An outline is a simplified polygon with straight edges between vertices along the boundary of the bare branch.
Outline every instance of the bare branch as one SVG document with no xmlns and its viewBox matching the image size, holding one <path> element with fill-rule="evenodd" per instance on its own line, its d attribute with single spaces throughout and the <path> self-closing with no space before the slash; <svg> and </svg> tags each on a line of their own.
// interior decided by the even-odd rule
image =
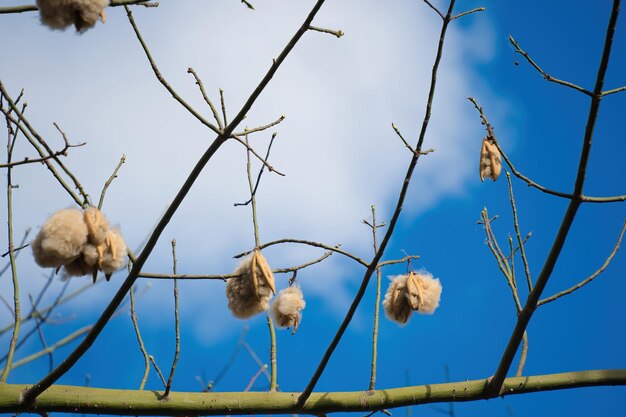
<svg viewBox="0 0 626 417">
<path fill-rule="evenodd" d="M 192 67 L 189 67 L 187 72 L 193 75 L 203 97 L 205 101 L 209 106 L 217 123 L 220 130 L 223 130 L 224 125 L 215 107 L 212 102 L 208 97 L 204 88 L 204 86 L 201 80 Z"/>
<path fill-rule="evenodd" d="M 484 7 L 478 7 L 480 8 L 476 8 L 463 12 L 462 12 L 456 15 L 451 18 L 453 20 L 460 18 L 464 16 L 478 12 L 482 12 L 486 10 Z"/>
<path fill-rule="evenodd" d="M 605 261 L 602 266 L 591 275 L 575 285 L 554 295 L 541 300 L 538 302 L 538 306 L 554 301 L 559 298 L 563 296 L 567 295 L 581 288 L 593 280 L 601 274 L 609 265 L 619 249 L 621 244 L 622 239 L 626 230 L 626 221 L 625 221 L 617 241 L 610 254 Z"/>
<path fill-rule="evenodd" d="M 323 28 L 313 26 L 309 26 L 309 30 L 317 31 L 318 32 L 330 34 L 336 36 L 337 38 L 341 38 L 345 33 L 341 30 L 334 30 Z"/>
<path fill-rule="evenodd" d="M 605 91 L 601 94 L 604 96 L 605 96 L 621 92 L 626 90 L 626 86 L 624 86 L 610 90 Z"/>
<path fill-rule="evenodd" d="M 370 266 L 367 262 L 360 258 L 350 253 L 343 250 L 339 249 L 339 245 L 334 246 L 334 247 L 317 242 L 299 239 L 285 238 L 287 239 L 281 239 L 269 242 L 259 245 L 258 249 L 262 250 L 263 249 L 277 244 L 288 243 L 293 243 L 302 244 L 310 246 L 322 248 L 327 250 L 341 254 L 345 256 L 354 260 L 364 266 Z M 251 250 L 235 255 L 234 258 L 240 258 L 252 252 L 254 250 Z"/>
<path fill-rule="evenodd" d="M 256 157 L 263 165 L 267 167 L 270 172 L 273 172 L 280 176 L 285 176 L 285 174 L 279 171 L 267 162 L 267 160 L 263 158 L 243 139 L 235 135 L 231 135 L 230 137 L 234 139 L 240 143 Z"/>
<path fill-rule="evenodd" d="M 117 174 L 119 171 L 121 167 L 125 162 L 127 157 L 123 154 L 119 162 L 114 171 L 107 181 L 105 183 L 103 187 L 98 205 L 98 209 L 101 210 L 103 205 L 106 192 L 108 188 L 114 179 L 117 178 Z"/>
<path fill-rule="evenodd" d="M 278 119 L 268 124 L 257 127 L 251 129 L 245 128 L 244 131 L 235 133 L 232 135 L 237 136 L 243 136 L 258 132 L 263 131 L 277 125 L 282 122 L 285 118 L 285 116 L 281 115 Z"/>
<path fill-rule="evenodd" d="M 551 76 L 542 70 L 523 49 L 522 50 L 517 41 L 511 36 L 509 36 L 509 40 L 516 52 L 522 55 L 542 76 L 542 77 L 548 81 L 568 87 L 583 93 L 589 96 L 594 95 L 591 91 L 567 81 L 564 81 Z"/>
</svg>

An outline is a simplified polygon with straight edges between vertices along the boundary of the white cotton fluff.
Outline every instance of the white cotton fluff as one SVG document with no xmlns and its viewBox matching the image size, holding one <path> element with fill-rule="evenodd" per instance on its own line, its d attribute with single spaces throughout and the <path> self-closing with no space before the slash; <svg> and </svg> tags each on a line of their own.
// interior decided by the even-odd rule
<svg viewBox="0 0 626 417">
<path fill-rule="evenodd" d="M 252 260 L 254 255 L 246 257 L 238 266 L 232 274 L 240 276 L 229 279 L 226 286 L 226 293 L 228 301 L 228 307 L 234 316 L 241 319 L 245 319 L 269 309 L 269 301 L 273 294 L 272 288 L 268 284 L 262 277 L 262 271 L 258 263 L 256 266 L 256 274 L 258 281 L 258 287 L 255 292 L 252 276 Z"/>
<path fill-rule="evenodd" d="M 383 301 L 383 305 L 385 314 L 390 320 L 403 324 L 407 322 L 413 311 L 406 295 L 406 282 L 409 274 L 390 277 L 392 280 Z"/>
<path fill-rule="evenodd" d="M 52 29 L 57 29 L 62 30 L 73 24 L 78 32 L 84 31 L 94 26 L 100 16 L 104 20 L 104 10 L 109 3 L 109 0 L 37 0 L 37 5 L 39 9 L 41 22 Z"/>
<path fill-rule="evenodd" d="M 389 319 L 397 322 L 403 324 L 407 322 L 413 311 L 417 311 L 423 314 L 432 314 L 439 305 L 442 288 L 440 281 L 427 272 L 423 271 L 419 273 L 411 272 L 408 274 L 391 277 L 392 281 L 383 301 L 383 305 L 386 315 Z"/>
<path fill-rule="evenodd" d="M 87 227 L 83 219 L 83 211 L 76 209 L 62 209 L 54 213 L 51 217 L 46 220 L 31 246 L 36 263 L 42 267 L 52 267 L 57 268 L 70 263 L 79 257 L 87 241 L 88 232 Z"/>
<path fill-rule="evenodd" d="M 299 286 L 293 285 L 279 292 L 272 305 L 272 315 L 278 327 L 284 328 L 293 327 L 293 331 L 292 334 L 296 332 L 301 320 L 301 311 L 305 308 L 306 304 L 303 298 L 303 294 Z"/>
</svg>

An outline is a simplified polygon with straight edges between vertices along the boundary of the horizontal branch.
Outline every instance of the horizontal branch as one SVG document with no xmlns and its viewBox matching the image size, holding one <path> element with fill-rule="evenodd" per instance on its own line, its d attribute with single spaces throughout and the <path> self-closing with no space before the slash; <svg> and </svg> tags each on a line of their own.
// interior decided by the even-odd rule
<svg viewBox="0 0 626 417">
<path fill-rule="evenodd" d="M 144 278 L 162 279 L 201 280 L 217 279 L 224 280 L 241 276 L 241 274 L 212 274 L 214 275 L 206 274 L 168 274 L 145 272 L 140 272 L 137 277 Z M 279 268 L 271 270 L 274 274 L 283 273 L 290 273 L 295 272 L 320 262 L 332 255 L 333 251 L 328 251 L 319 258 L 297 266 L 286 268 Z"/>
<path fill-rule="evenodd" d="M 288 243 L 293 243 L 302 244 L 306 245 L 325 249 L 329 251 L 335 252 L 341 254 L 354 260 L 367 268 L 369 265 L 366 261 L 352 254 L 341 249 L 339 249 L 338 245 L 333 247 L 322 243 L 311 241 L 299 239 L 293 239 L 287 238 L 285 239 L 281 239 L 265 243 L 258 246 L 260 250 L 277 244 Z M 235 255 L 234 258 L 240 258 L 252 252 L 252 250 Z"/>
<path fill-rule="evenodd" d="M 209 392 L 203 393 L 171 392 L 168 402 L 161 401 L 159 391 L 123 390 L 54 385 L 40 395 L 31 409 L 20 405 L 20 396 L 29 385 L 17 384 L 0 384 L 0 413 L 42 412 L 62 412 L 80 414 L 148 415 L 222 415 L 281 414 L 294 413 L 316 415 L 333 412 L 363 412 L 430 403 L 461 402 L 492 398 L 500 395 L 494 394 L 484 394 L 488 379 L 475 380 L 369 391 L 312 393 L 302 410 L 294 407 L 299 393 L 275 392 Z M 616 370 L 596 370 L 511 378 L 505 380 L 501 396 L 595 386 L 626 386 L 626 369 Z"/>
<path fill-rule="evenodd" d="M 0 14 L 20 13 L 27 12 L 38 11 L 38 7 L 35 5 L 23 5 L 19 6 L 0 7 Z M 111 0 L 109 6 L 110 7 L 115 7 L 127 5 L 138 4 L 142 4 L 149 3 L 151 0 Z"/>
</svg>

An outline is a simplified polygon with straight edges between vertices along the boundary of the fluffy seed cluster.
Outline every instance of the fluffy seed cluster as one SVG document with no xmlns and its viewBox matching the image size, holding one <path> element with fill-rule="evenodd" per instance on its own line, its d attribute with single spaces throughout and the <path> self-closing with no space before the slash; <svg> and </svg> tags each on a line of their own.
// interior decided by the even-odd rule
<svg viewBox="0 0 626 417">
<path fill-rule="evenodd" d="M 501 172 L 502 165 L 500 153 L 495 144 L 486 137 L 483 140 L 480 155 L 479 172 L 481 181 L 484 181 L 484 178 L 490 178 L 494 181 L 496 181 Z"/>
<path fill-rule="evenodd" d="M 105 14 L 104 10 L 109 3 L 109 0 L 37 0 L 37 5 L 39 9 L 41 22 L 52 29 L 57 29 L 62 30 L 73 24 L 78 32 L 82 32 L 94 26 L 99 17 L 104 23 L 105 19 Z"/>
<path fill-rule="evenodd" d="M 306 304 L 303 298 L 303 294 L 301 290 L 298 286 L 294 285 L 280 291 L 272 305 L 272 315 L 277 325 L 278 326 L 284 328 L 293 327 L 292 335 L 296 333 L 301 319 L 301 311 L 305 308 Z"/>
<path fill-rule="evenodd" d="M 275 287 L 273 274 L 265 257 L 256 249 L 252 255 L 244 259 L 238 266 L 233 273 L 236 277 L 229 279 L 226 288 L 226 293 L 228 301 L 228 306 L 234 316 L 243 319 L 247 318 L 269 309 L 269 301 L 275 292 Z"/>
<path fill-rule="evenodd" d="M 127 247 L 118 229 L 110 228 L 108 221 L 96 207 L 89 207 L 83 211 L 76 209 L 63 209 L 56 212 L 46 220 L 39 233 L 31 245 L 36 263 L 42 267 L 64 268 L 66 277 L 92 274 L 95 283 L 98 271 L 103 271 L 108 281 L 112 274 L 124 265 Z"/>
<path fill-rule="evenodd" d="M 439 305 L 442 288 L 440 281 L 432 276 L 431 274 L 424 271 L 419 273 L 411 272 L 408 274 L 391 277 L 392 281 L 383 301 L 383 305 L 386 315 L 389 319 L 397 322 L 403 324 L 407 322 L 413 311 L 417 311 L 423 314 L 432 314 Z"/>
</svg>

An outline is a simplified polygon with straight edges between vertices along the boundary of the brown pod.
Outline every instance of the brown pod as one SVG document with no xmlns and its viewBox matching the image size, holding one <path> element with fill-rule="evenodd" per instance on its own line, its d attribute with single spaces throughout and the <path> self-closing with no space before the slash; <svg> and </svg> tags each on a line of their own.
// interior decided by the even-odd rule
<svg viewBox="0 0 626 417">
<path fill-rule="evenodd" d="M 486 178 L 490 178 L 494 181 L 496 181 L 501 172 L 502 165 L 500 152 L 494 143 L 491 142 L 488 138 L 484 138 L 482 144 L 480 156 L 479 171 L 481 182 Z"/>
</svg>

